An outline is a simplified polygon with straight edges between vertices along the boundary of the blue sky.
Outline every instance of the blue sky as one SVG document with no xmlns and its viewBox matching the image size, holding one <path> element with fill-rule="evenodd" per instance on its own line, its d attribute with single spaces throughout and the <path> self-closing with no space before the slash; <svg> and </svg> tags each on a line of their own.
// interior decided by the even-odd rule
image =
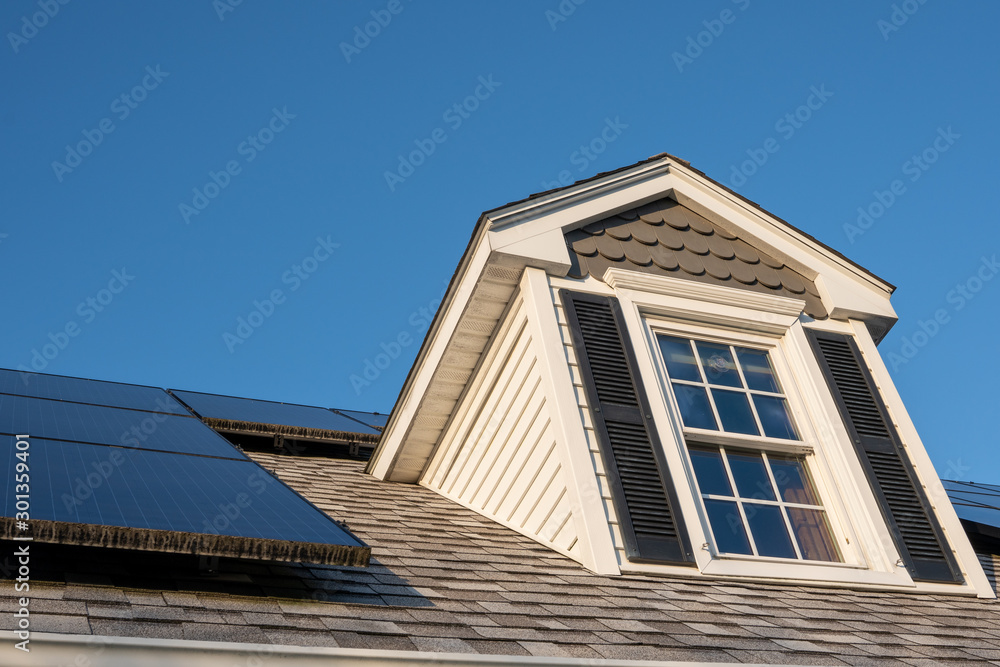
<svg viewBox="0 0 1000 667">
<path fill-rule="evenodd" d="M 551 187 L 559 178 L 581 179 L 667 150 L 899 286 L 893 301 L 901 320 L 880 347 L 941 476 L 987 482 L 1000 481 L 996 411 L 998 281 L 992 262 L 1000 244 L 991 180 L 996 176 L 1000 5 L 926 1 L 768 4 L 755 0 L 692 3 L 522 2 L 492 3 L 195 1 L 149 3 L 15 0 L 0 7 L 3 144 L 0 256 L 5 274 L 0 367 L 43 366 L 45 372 L 382 412 L 390 411 L 434 308 L 465 247 L 479 212 Z M 350 382 L 375 356 L 401 339 L 398 355 L 368 386 Z M 599 154 L 581 152 L 610 125 L 614 137 Z M 421 146 L 427 154 L 412 170 L 399 160 Z M 475 110 L 456 112 L 453 106 L 479 93 Z"/>
</svg>

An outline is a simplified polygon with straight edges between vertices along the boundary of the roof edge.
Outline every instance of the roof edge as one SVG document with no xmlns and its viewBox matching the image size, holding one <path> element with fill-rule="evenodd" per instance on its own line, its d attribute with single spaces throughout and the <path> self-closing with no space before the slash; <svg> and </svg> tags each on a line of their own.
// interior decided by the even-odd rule
<svg viewBox="0 0 1000 667">
<path fill-rule="evenodd" d="M 32 542 L 157 552 L 258 560 L 366 567 L 370 562 L 371 548 L 349 533 L 359 546 L 296 542 L 263 538 L 255 538 L 151 529 L 144 529 L 42 520 L 30 520 Z M 23 533 L 17 529 L 15 519 L 8 517 L 0 517 L 0 540 L 25 540 Z"/>
<path fill-rule="evenodd" d="M 481 666 L 502 667 L 580 667 L 587 665 L 594 667 L 694 667 L 700 665 L 729 665 L 733 663 L 594 658 L 448 653 L 378 649 L 283 645 L 197 640 L 50 633 L 32 631 L 31 640 L 53 664 L 71 664 L 81 656 L 100 652 L 103 661 L 118 664 L 147 664 L 153 655 L 159 665 L 187 665 L 220 662 L 228 659 L 241 662 L 248 658 L 275 660 L 292 667 L 354 667 L 358 666 L 385 667 L 433 666 L 438 667 L 468 667 Z M 27 652 L 17 650 L 10 640 L 0 650 L 0 657 L 9 667 L 36 666 L 39 662 Z"/>
<path fill-rule="evenodd" d="M 304 439 L 376 445 L 381 436 L 361 433 L 312 428 L 270 424 L 265 423 L 202 417 L 202 421 L 213 430 L 265 436 L 270 435 L 278 435 L 303 438 Z"/>
</svg>

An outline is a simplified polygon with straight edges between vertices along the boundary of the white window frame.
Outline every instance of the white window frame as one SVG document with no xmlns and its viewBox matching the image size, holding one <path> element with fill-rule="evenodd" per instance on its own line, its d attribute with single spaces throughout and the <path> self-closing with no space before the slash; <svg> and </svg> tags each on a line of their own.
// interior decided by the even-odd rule
<svg viewBox="0 0 1000 667">
<path fill-rule="evenodd" d="M 661 440 L 699 570 L 706 575 L 804 581 L 826 584 L 918 588 L 901 563 L 888 529 L 862 471 L 846 431 L 805 336 L 803 321 L 812 321 L 801 313 L 805 303 L 799 300 L 668 277 L 609 268 L 604 278 L 622 305 L 629 339 L 636 353 L 638 377 L 650 399 L 653 420 Z M 658 333 L 764 349 L 768 351 L 801 440 L 795 441 L 688 428 L 688 436 L 698 433 L 695 441 L 782 453 L 805 455 L 808 470 L 827 516 L 833 538 L 844 562 L 834 563 L 715 553 L 704 507 L 687 451 L 688 442 L 656 339 Z M 622 562 L 622 572 L 683 572 L 683 567 Z M 830 323 L 837 331 L 844 327 Z"/>
<path fill-rule="evenodd" d="M 832 536 L 843 562 L 823 562 L 821 566 L 866 567 L 864 555 L 851 546 L 857 544 L 856 537 L 841 513 L 836 511 L 835 490 L 825 475 L 818 474 L 824 467 L 817 450 L 818 438 L 808 428 L 808 413 L 796 390 L 791 371 L 784 359 L 780 338 L 741 332 L 722 332 L 712 327 L 678 322 L 646 313 L 643 317 L 644 329 L 648 330 L 648 343 L 644 352 L 651 354 L 658 370 L 658 394 L 668 406 L 674 433 L 683 449 L 682 460 L 691 482 L 692 490 L 699 502 L 699 517 L 706 535 L 701 544 L 707 543 L 713 560 L 743 560 L 761 562 L 769 561 L 790 564 L 820 564 L 816 561 L 772 558 L 753 555 L 721 554 L 716 550 L 698 486 L 687 448 L 701 443 L 760 451 L 765 453 L 797 455 L 805 457 L 805 464 L 828 519 Z M 767 351 L 800 439 L 790 440 L 694 428 L 684 427 L 657 340 L 657 335 L 668 335 L 702 341 L 749 347 Z"/>
</svg>

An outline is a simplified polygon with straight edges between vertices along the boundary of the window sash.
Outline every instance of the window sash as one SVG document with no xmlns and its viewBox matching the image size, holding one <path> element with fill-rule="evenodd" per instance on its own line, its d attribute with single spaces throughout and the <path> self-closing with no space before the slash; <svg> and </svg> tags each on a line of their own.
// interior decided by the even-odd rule
<svg viewBox="0 0 1000 667">
<path fill-rule="evenodd" d="M 733 496 L 709 493 L 700 493 L 702 500 L 715 500 L 735 503 L 746 535 L 749 543 L 752 554 L 722 551 L 718 547 L 719 541 L 715 535 L 717 527 L 709 520 L 709 526 L 718 554 L 724 556 L 750 556 L 762 558 L 775 558 L 786 561 L 792 560 L 821 563 L 843 563 L 843 557 L 840 553 L 830 527 L 826 509 L 822 504 L 813 504 L 793 502 L 783 500 L 767 452 L 760 451 L 765 470 L 771 487 L 771 491 L 777 500 L 758 499 L 742 495 L 729 461 L 729 456 L 725 446 L 719 446 L 717 450 L 720 455 Z M 787 537 L 795 553 L 794 559 L 769 556 L 761 556 L 746 509 L 746 504 L 767 506 L 779 508 Z M 823 528 L 828 546 L 832 547 L 836 560 L 813 560 L 805 558 L 799 536 L 792 522 L 787 508 L 813 510 L 822 513 Z M 818 498 L 806 460 L 802 456 L 801 463 L 804 477 L 803 482 L 809 487 L 814 497 Z M 702 446 L 700 442 L 688 443 L 689 448 Z M 711 451 L 716 451 L 716 447 L 711 447 Z"/>
<path fill-rule="evenodd" d="M 780 390 L 784 385 L 781 383 L 771 358 L 772 350 L 762 347 L 691 336 L 684 333 L 653 330 L 661 368 L 666 372 L 671 396 L 679 410 L 678 400 L 673 384 L 696 387 L 704 389 L 717 429 L 697 429 L 706 431 L 760 438 L 768 438 L 761 418 L 756 403 L 753 399 L 754 395 L 783 399 L 787 416 L 794 438 L 774 438 L 794 442 L 802 441 L 792 413 L 787 396 L 783 391 L 773 392 L 750 388 L 737 348 L 743 348 L 765 353 L 775 383 Z M 749 434 L 726 430 L 714 393 L 713 389 L 743 394 L 746 398 L 757 434 Z M 710 382 L 705 373 L 705 363 L 698 346 L 699 342 L 725 346 L 728 350 L 742 386 L 736 387 Z M 700 381 L 671 378 L 660 344 L 661 335 L 685 341 L 693 355 Z"/>
</svg>

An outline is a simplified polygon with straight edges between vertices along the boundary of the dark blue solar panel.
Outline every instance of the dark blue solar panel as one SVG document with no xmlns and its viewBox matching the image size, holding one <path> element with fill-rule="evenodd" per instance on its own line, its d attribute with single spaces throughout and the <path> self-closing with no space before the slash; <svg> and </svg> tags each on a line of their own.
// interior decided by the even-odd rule
<svg viewBox="0 0 1000 667">
<path fill-rule="evenodd" d="M 29 452 L 31 483 L 31 519 L 160 530 L 354 546 L 360 546 L 360 542 L 252 461 L 212 458 L 55 441 L 31 437 Z M 2 483 L 4 516 L 15 517 L 14 475 L 8 474 Z M 0 458 L 10 471 L 15 470 L 15 437 L 0 436 Z"/>
<path fill-rule="evenodd" d="M 987 484 L 942 480 L 946 491 L 959 517 L 965 520 L 1000 528 L 1000 486 Z"/>
<path fill-rule="evenodd" d="M 371 427 L 384 428 L 387 423 L 389 415 L 385 414 L 336 409 L 336 412 L 361 422 Z"/>
<path fill-rule="evenodd" d="M 246 459 L 242 453 L 192 415 L 186 417 L 36 398 L 0 394 L 0 433 L 19 434 L 61 440 L 70 440 L 101 444 L 213 456 Z"/>
<path fill-rule="evenodd" d="M 377 430 L 325 408 L 233 397 L 176 390 L 170 390 L 174 395 L 198 413 L 203 418 L 228 420 L 369 434 L 380 435 Z"/>
<path fill-rule="evenodd" d="M 162 389 L 151 387 L 52 375 L 31 373 L 0 369 L 0 393 L 127 408 L 183 415 L 190 415 L 187 410 Z"/>
</svg>

